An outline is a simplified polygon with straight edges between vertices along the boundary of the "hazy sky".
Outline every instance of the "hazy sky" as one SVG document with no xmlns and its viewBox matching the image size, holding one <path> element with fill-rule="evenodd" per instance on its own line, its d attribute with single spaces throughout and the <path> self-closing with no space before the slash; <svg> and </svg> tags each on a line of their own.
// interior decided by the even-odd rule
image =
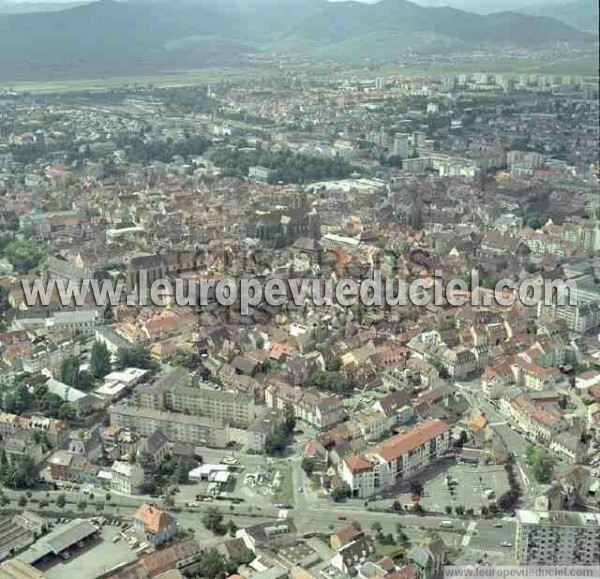
<svg viewBox="0 0 600 579">
<path fill-rule="evenodd" d="M 520 7 L 528 7 L 543 4 L 557 4 L 566 3 L 570 0 L 409 0 L 424 6 L 450 6 L 461 9 L 476 12 L 486 12 L 517 9 Z M 0 0 L 0 3 L 36 3 L 40 2 L 49 3 L 56 3 L 63 2 L 67 3 L 76 1 L 81 2 L 86 0 Z M 374 3 L 381 0 L 353 0 L 368 3 Z M 332 2 L 347 1 L 345 0 L 327 0 Z M 221 0 L 215 0 L 216 3 Z M 303 0 L 297 0 L 299 3 Z"/>
</svg>

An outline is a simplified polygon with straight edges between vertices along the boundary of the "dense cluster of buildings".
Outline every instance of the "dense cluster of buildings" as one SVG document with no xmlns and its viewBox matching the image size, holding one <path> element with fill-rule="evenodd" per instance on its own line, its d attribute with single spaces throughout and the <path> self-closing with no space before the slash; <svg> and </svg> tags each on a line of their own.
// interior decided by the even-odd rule
<svg viewBox="0 0 600 579">
<path fill-rule="evenodd" d="M 2 483 L 11 482 L 16 494 L 40 484 L 81 484 L 129 498 L 148 494 L 174 502 L 181 513 L 203 501 L 179 501 L 173 487 L 194 472 L 193 483 L 231 489 L 242 477 L 235 469 L 200 466 L 202 451 L 289 458 L 292 472 L 302 462 L 317 500 L 357 499 L 356 505 L 398 496 L 416 481 L 423 485 L 436 467 L 458 462 L 523 469 L 521 483 L 535 477 L 532 457 L 519 457 L 510 437 L 520 437 L 557 466 L 554 484 L 535 482 L 521 499 L 513 557 L 521 564 L 598 564 L 598 497 L 600 493 L 600 217 L 597 81 L 583 77 L 482 75 L 335 81 L 260 87 L 242 84 L 160 91 L 142 88 L 89 95 L 89 107 L 68 99 L 0 95 L 0 433 Z M 331 534 L 329 557 L 312 576 L 318 558 L 288 516 L 231 531 L 232 538 L 215 541 L 225 558 L 241 554 L 255 563 L 247 577 L 283 568 L 290 577 L 372 577 L 434 579 L 448 560 L 448 549 L 438 536 L 405 550 L 405 562 L 375 555 L 382 539 L 348 522 Z M 155 281 L 282 280 L 370 280 L 380 273 L 384 279 L 420 283 L 420 297 L 436 294 L 438 281 L 462 280 L 468 288 L 442 292 L 440 304 L 326 305 L 308 295 L 276 307 L 263 300 L 242 312 L 239 302 L 182 305 L 166 289 L 159 307 L 145 293 Z M 181 541 L 176 515 L 148 502 L 132 516 L 133 529 L 148 550 L 108 577 L 150 577 L 199 563 L 203 555 L 195 541 Z M 89 522 L 73 521 L 73 528 L 36 542 L 30 516 L 0 522 L 12 539 L 4 547 L 29 553 L 23 565 L 63 556 L 74 544 L 97 541 L 100 531 Z M 52 292 L 46 306 L 29 303 L 22 283 L 40 279 L 79 282 L 89 279 L 110 281 L 130 292 L 110 307 L 89 295 L 67 306 Z M 493 298 L 513 294 L 495 287 L 500 278 L 542 289 L 550 282 L 569 282 L 577 302 L 516 300 L 508 306 Z M 515 509 L 515 488 L 471 511 L 473 518 Z M 195 105 L 180 105 L 192 94 Z M 480 286 L 470 285 L 477 270 Z"/>
</svg>

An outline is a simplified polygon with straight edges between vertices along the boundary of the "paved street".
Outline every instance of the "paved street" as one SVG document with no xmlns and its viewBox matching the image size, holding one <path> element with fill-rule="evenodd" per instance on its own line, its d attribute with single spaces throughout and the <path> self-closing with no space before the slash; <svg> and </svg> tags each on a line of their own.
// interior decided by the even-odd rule
<svg viewBox="0 0 600 579">
<path fill-rule="evenodd" d="M 514 453 L 516 460 L 516 469 L 519 476 L 523 493 L 522 506 L 532 506 L 534 498 L 539 494 L 539 486 L 535 481 L 532 471 L 525 461 L 526 450 L 532 443 L 524 436 L 519 434 L 508 425 L 506 418 L 499 411 L 496 404 L 488 400 L 484 395 L 481 389 L 480 379 L 467 382 L 455 383 L 472 406 L 480 409 L 486 416 L 497 436 L 503 441 L 506 448 Z M 563 461 L 559 461 L 556 466 L 556 474 L 568 469 L 569 465 Z"/>
</svg>

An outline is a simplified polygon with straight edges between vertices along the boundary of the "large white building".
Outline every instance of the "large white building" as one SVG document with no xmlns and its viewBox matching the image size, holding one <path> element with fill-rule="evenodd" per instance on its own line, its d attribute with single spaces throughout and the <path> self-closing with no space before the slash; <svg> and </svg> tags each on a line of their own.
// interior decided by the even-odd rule
<svg viewBox="0 0 600 579">
<path fill-rule="evenodd" d="M 111 468 L 111 474 L 110 485 L 111 489 L 129 495 L 138 493 L 144 481 L 144 470 L 138 465 L 120 461 L 115 461 Z"/>
<path fill-rule="evenodd" d="M 109 407 L 110 425 L 126 430 L 132 430 L 141 436 L 151 436 L 156 430 L 160 430 L 170 442 L 190 442 L 198 445 L 219 448 L 225 447 L 228 441 L 228 425 L 219 419 L 214 419 L 198 416 L 193 416 L 143 408 L 136 408 L 130 405 L 121 403 Z"/>
<path fill-rule="evenodd" d="M 201 384 L 197 386 L 188 385 L 189 377 L 185 369 L 176 369 L 161 378 L 151 385 L 141 384 L 135 390 L 136 405 L 140 408 L 174 412 L 222 420 L 226 423 L 238 428 L 246 428 L 254 422 L 256 414 L 253 396 L 236 392 L 216 390 L 213 385 Z"/>
<path fill-rule="evenodd" d="M 595 566 L 600 565 L 600 514 L 565 511 L 541 511 L 517 510 L 517 525 L 515 549 L 519 565 L 572 565 Z"/>
<path fill-rule="evenodd" d="M 354 497 L 365 498 L 391 487 L 401 481 L 411 477 L 443 456 L 450 446 L 450 426 L 441 420 L 431 420 L 420 424 L 409 431 L 385 441 L 365 456 L 352 456 L 345 458 L 341 466 L 341 477 L 349 486 Z"/>
</svg>

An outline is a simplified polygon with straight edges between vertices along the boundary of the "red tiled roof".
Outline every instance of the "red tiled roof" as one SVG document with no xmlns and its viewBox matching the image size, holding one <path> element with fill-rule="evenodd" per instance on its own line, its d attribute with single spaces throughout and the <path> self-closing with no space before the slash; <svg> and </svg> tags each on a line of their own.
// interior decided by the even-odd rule
<svg viewBox="0 0 600 579">
<path fill-rule="evenodd" d="M 381 444 L 373 452 L 389 462 L 395 460 L 411 451 L 416 449 L 440 435 L 450 430 L 449 425 L 442 421 L 438 420 L 431 420 L 423 423 L 417 426 L 407 433 L 399 435 Z"/>
<path fill-rule="evenodd" d="M 551 413 L 541 407 L 534 404 L 523 396 L 518 396 L 513 403 L 531 418 L 542 424 L 553 427 L 561 420 L 561 417 Z"/>
<path fill-rule="evenodd" d="M 147 531 L 154 533 L 157 533 L 162 531 L 174 522 L 173 517 L 168 513 L 145 503 L 139 507 L 133 518 L 142 522 Z"/>
<path fill-rule="evenodd" d="M 359 455 L 354 455 L 345 459 L 345 464 L 352 474 L 357 474 L 363 472 L 372 471 L 374 467 L 370 462 L 363 457 Z"/>
</svg>

